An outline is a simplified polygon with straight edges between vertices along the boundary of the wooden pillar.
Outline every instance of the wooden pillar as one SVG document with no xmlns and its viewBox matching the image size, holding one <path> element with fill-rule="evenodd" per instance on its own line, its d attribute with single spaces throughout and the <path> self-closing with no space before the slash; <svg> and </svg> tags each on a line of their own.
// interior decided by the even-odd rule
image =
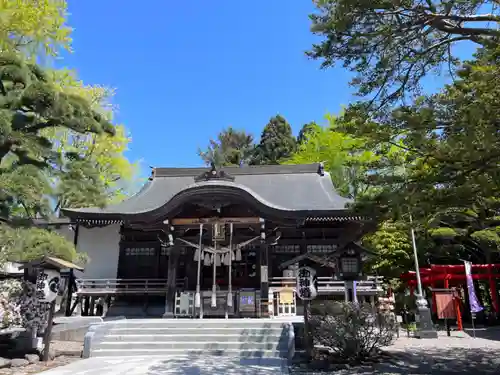
<svg viewBox="0 0 500 375">
<path fill-rule="evenodd" d="M 75 280 L 74 271 L 75 270 L 71 269 L 70 270 L 67 287 L 67 297 L 65 311 L 65 316 L 71 316 L 72 312 L 71 309 L 71 305 L 73 293 L 73 289 L 74 289 L 76 283 Z M 75 248 L 77 248 L 78 243 L 79 231 L 79 224 L 75 224 L 74 230 L 74 234 L 73 243 Z"/>
<path fill-rule="evenodd" d="M 82 316 L 89 316 L 90 301 L 90 297 L 89 296 L 85 296 L 84 299 L 84 306 Z"/>
<path fill-rule="evenodd" d="M 268 246 L 266 242 L 265 221 L 261 218 L 261 224 L 260 233 L 261 237 L 260 242 L 260 273 L 261 289 L 260 293 L 261 299 L 261 309 L 260 313 L 261 317 L 269 317 L 269 278 L 268 269 L 269 259 Z"/>
<path fill-rule="evenodd" d="M 459 331 L 463 331 L 463 324 L 461 311 L 460 300 L 460 296 L 458 292 L 458 288 L 456 288 L 456 290 L 454 294 L 453 301 L 455 308 L 457 319 L 457 326 Z"/>
<path fill-rule="evenodd" d="M 174 311 L 176 288 L 177 268 L 179 261 L 180 253 L 180 249 L 175 245 L 169 248 L 168 260 L 167 289 L 166 293 L 165 308 L 165 312 L 163 316 L 166 318 L 174 316 Z"/>
<path fill-rule="evenodd" d="M 54 299 L 50 304 L 48 316 L 47 326 L 45 330 L 43 341 L 43 351 L 42 360 L 46 363 L 49 359 L 50 347 L 52 332 L 53 324 L 53 320 L 55 311 L 55 307 L 56 303 Z"/>
</svg>

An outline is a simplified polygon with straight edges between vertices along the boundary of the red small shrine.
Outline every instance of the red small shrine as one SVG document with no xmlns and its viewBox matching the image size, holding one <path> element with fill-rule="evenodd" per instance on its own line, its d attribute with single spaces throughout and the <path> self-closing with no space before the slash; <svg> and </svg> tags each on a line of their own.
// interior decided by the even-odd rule
<svg viewBox="0 0 500 375">
<path fill-rule="evenodd" d="M 432 265 L 426 268 L 420 268 L 421 281 L 423 286 L 434 288 L 444 288 L 446 289 L 459 286 L 466 288 L 466 283 L 465 264 L 459 265 Z M 500 264 L 472 264 L 471 268 L 473 280 L 488 280 L 493 310 L 497 315 L 500 311 L 497 288 L 496 287 L 496 280 L 500 278 Z M 406 282 L 410 289 L 410 295 L 414 295 L 415 288 L 417 285 L 416 271 L 409 271 L 400 276 L 402 280 Z M 455 306 L 457 314 L 457 322 L 460 330 L 462 325 L 460 310 L 460 301 L 457 297 L 455 300 Z M 432 309 L 435 314 L 437 312 L 436 307 L 435 295 L 433 292 L 432 299 Z"/>
</svg>

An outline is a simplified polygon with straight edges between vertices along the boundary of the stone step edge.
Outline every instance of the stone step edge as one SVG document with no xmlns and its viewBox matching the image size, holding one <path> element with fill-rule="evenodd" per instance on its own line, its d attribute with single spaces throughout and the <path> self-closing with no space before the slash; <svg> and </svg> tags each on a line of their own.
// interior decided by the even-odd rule
<svg viewBox="0 0 500 375">
<path fill-rule="evenodd" d="M 169 338 L 190 337 L 198 337 L 202 336 L 217 337 L 242 337 L 242 334 L 210 334 L 206 335 L 192 334 L 184 334 L 181 333 L 177 334 L 156 334 L 152 335 L 144 334 L 107 334 L 102 337 L 104 338 L 108 338 L 123 337 L 132 338 L 153 337 Z M 267 335 L 263 338 L 272 339 L 282 339 L 282 335 Z M 246 335 L 243 337 L 250 338 L 255 338 L 262 339 L 264 336 L 256 335 Z"/>
<path fill-rule="evenodd" d="M 116 326 L 108 328 L 104 326 L 98 326 L 98 328 L 106 328 L 110 331 L 138 330 L 157 330 L 164 329 L 184 331 L 189 330 L 194 330 L 198 331 L 203 330 L 229 330 L 240 331 L 244 330 L 263 331 L 278 331 L 282 332 L 285 328 L 263 328 L 233 327 L 181 327 L 183 328 L 175 327 L 116 327 Z"/>
<path fill-rule="evenodd" d="M 190 354 L 190 353 L 197 354 L 205 354 L 214 355 L 210 352 L 222 352 L 222 354 L 228 352 L 240 353 L 261 354 L 285 354 L 288 352 L 284 350 L 270 350 L 272 349 L 264 350 L 238 349 L 204 349 L 198 350 L 171 348 L 173 349 L 160 349 L 154 350 L 155 353 L 159 353 L 163 352 L 168 353 L 172 353 L 180 352 Z M 92 349 L 90 353 L 96 353 L 117 352 L 121 353 L 134 352 L 145 352 L 149 353 L 153 349 L 138 349 L 134 348 L 126 349 Z M 275 358 L 281 358 L 280 356 Z"/>
<path fill-rule="evenodd" d="M 202 344 L 200 345 L 217 344 L 240 344 L 238 345 L 246 344 L 250 345 L 267 344 L 273 344 L 273 342 L 251 342 L 229 341 L 179 341 L 173 342 L 151 341 L 101 341 L 98 345 L 118 345 L 116 344 L 125 345 L 155 345 L 153 344 L 163 345 L 169 343 L 175 343 L 185 345 L 190 344 L 195 345 Z"/>
</svg>

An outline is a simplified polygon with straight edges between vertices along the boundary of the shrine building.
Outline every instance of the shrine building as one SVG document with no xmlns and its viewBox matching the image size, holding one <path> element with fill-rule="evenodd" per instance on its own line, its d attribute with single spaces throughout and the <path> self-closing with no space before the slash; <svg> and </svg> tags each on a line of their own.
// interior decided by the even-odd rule
<svg viewBox="0 0 500 375">
<path fill-rule="evenodd" d="M 337 277 L 338 253 L 361 254 L 362 250 L 357 243 L 362 235 L 373 228 L 373 222 L 351 212 L 347 206 L 350 201 L 337 193 L 330 177 L 321 164 L 304 165 L 281 165 L 210 168 L 153 168 L 151 177 L 137 194 L 117 204 L 102 208 L 61 209 L 67 224 L 59 230 L 74 241 L 78 251 L 85 252 L 90 257 L 83 274 L 76 272 L 77 300 L 83 315 L 93 315 L 97 304 L 104 304 L 104 313 L 166 317 L 261 317 L 300 315 L 301 305 L 296 288 L 297 269 L 305 261 L 316 264 L 318 299 L 345 299 L 347 291 L 345 282 Z M 372 302 L 381 289 L 376 278 L 367 277 L 357 283 L 356 298 Z"/>
</svg>

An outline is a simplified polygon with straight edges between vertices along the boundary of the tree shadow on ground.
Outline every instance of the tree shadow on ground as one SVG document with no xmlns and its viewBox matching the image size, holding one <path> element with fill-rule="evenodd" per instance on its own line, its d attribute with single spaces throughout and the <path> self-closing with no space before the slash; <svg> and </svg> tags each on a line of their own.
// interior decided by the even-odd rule
<svg viewBox="0 0 500 375">
<path fill-rule="evenodd" d="M 425 348 L 418 348 L 416 349 L 401 351 L 388 351 L 394 356 L 390 362 L 377 364 L 370 368 L 354 368 L 336 373 L 341 374 L 403 374 L 407 375 L 418 374 L 443 375 L 454 374 L 500 374 L 500 357 L 497 350 L 486 350 L 474 348 L 439 348 L 433 349 Z"/>
<path fill-rule="evenodd" d="M 489 327 L 487 328 L 478 328 L 474 330 L 471 328 L 465 328 L 464 331 L 466 333 L 471 337 L 474 337 L 483 339 L 496 341 L 500 341 L 500 327 Z"/>
<path fill-rule="evenodd" d="M 282 367 L 282 361 L 270 358 L 243 358 L 233 357 L 235 358 L 213 355 L 209 356 L 205 355 L 190 355 L 183 358 L 171 358 L 158 362 L 151 366 L 145 374 L 150 375 L 169 375 L 173 374 L 180 375 L 255 375 L 273 375 L 288 374 L 286 368 Z"/>
</svg>

